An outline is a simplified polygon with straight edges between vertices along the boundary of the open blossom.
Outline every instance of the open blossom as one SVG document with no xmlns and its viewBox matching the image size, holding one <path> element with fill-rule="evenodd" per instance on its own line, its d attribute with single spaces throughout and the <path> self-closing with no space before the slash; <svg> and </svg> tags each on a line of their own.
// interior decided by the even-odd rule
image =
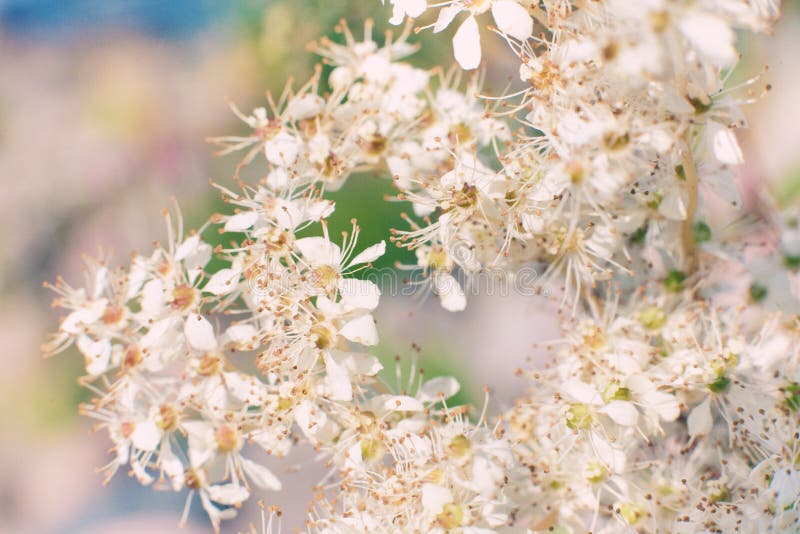
<svg viewBox="0 0 800 534">
<path fill-rule="evenodd" d="M 298 442 L 313 445 L 329 470 L 308 512 L 309 532 L 465 532 L 795 532 L 800 530 L 800 438 L 800 337 L 797 296 L 800 257 L 800 221 L 796 208 L 780 209 L 765 199 L 766 218 L 733 234 L 704 220 L 713 201 L 741 205 L 730 167 L 744 160 L 734 129 L 745 126 L 741 107 L 751 101 L 758 78 L 728 89 L 726 72 L 737 62 L 736 31 L 769 31 L 779 11 L 776 0 L 639 1 L 389 0 L 392 25 L 432 13 L 434 34 L 454 25 L 454 56 L 461 68 L 471 71 L 483 61 L 481 39 L 501 38 L 516 58 L 512 72 L 522 85 L 513 93 L 481 95 L 480 74 L 465 82 L 459 69 L 424 70 L 407 63 L 413 21 L 381 45 L 367 22 L 361 41 L 344 25 L 342 43 L 324 38 L 313 47 L 329 66 L 327 80 L 319 67 L 309 81 L 247 114 L 230 105 L 249 133 L 212 139 L 221 155 L 241 153 L 235 188 L 214 184 L 228 207 L 195 231 L 185 231 L 180 214 L 167 218 L 167 241 L 148 254 L 135 254 L 128 268 L 112 269 L 104 259 L 88 261 L 83 289 L 60 279 L 52 287 L 65 314 L 44 349 L 49 355 L 75 346 L 85 361 L 84 383 L 95 396 L 80 409 L 111 437 L 111 460 L 102 470 L 107 480 L 125 466 L 141 484 L 188 492 L 183 520 L 197 498 L 217 531 L 248 500 L 283 488 L 279 475 L 259 463 L 264 454 L 282 459 Z M 551 362 L 519 373 L 530 388 L 510 406 L 482 410 L 454 403 L 461 386 L 454 378 L 396 369 L 397 386 L 385 383 L 382 360 L 372 352 L 380 337 L 374 317 L 383 289 L 363 275 L 386 253 L 386 240 L 362 244 L 357 220 L 341 238 L 329 236 L 327 219 L 336 207 L 325 195 L 341 187 L 353 173 L 367 170 L 386 175 L 398 191 L 390 200 L 409 204 L 404 227 L 393 229 L 388 242 L 414 251 L 414 263 L 397 267 L 421 274 L 413 283 L 454 313 L 467 308 L 467 288 L 480 275 L 499 271 L 512 280 L 533 264 L 559 297 L 563 334 L 549 345 Z M 252 165 L 263 179 L 248 185 L 238 175 Z M 209 231 L 220 231 L 225 244 L 211 249 Z M 273 533 L 277 512 L 271 507 L 264 531 Z"/>
<path fill-rule="evenodd" d="M 465 11 L 469 14 L 460 25 L 453 39 L 454 56 L 462 68 L 469 70 L 477 68 L 481 61 L 482 54 L 480 42 L 479 27 L 476 17 L 490 10 L 498 31 L 523 42 L 533 34 L 533 21 L 523 2 L 518 2 L 514 0 L 458 0 L 450 2 L 446 2 L 439 12 L 438 18 L 432 29 L 436 34 L 446 29 L 461 12 Z"/>
</svg>

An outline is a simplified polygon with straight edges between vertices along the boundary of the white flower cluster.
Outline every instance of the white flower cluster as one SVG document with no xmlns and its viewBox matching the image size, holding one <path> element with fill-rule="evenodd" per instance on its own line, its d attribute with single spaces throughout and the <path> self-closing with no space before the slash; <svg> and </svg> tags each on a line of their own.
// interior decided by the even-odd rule
<svg viewBox="0 0 800 534">
<path fill-rule="evenodd" d="M 148 256 L 135 256 L 128 270 L 112 271 L 101 260 L 88 264 L 86 289 L 56 283 L 57 304 L 68 311 L 45 351 L 57 353 L 74 343 L 87 361 L 83 383 L 96 395 L 82 410 L 107 431 L 115 446 L 107 477 L 126 465 L 141 483 L 189 492 L 184 518 L 196 493 L 216 529 L 257 489 L 280 490 L 281 481 L 258 461 L 265 454 L 282 457 L 300 440 L 311 444 L 327 458 L 338 493 L 317 496 L 305 527 L 312 532 L 672 532 L 797 531 L 800 527 L 800 321 L 785 297 L 800 265 L 800 223 L 791 210 L 732 239 L 720 239 L 700 215 L 711 195 L 739 203 L 729 166 L 743 160 L 733 129 L 744 124 L 739 106 L 754 96 L 752 89 L 724 87 L 736 59 L 735 30 L 766 31 L 777 16 L 777 2 L 770 0 L 637 1 L 459 0 L 428 6 L 424 0 L 391 0 L 394 25 L 438 8 L 434 33 L 463 17 L 453 40 L 456 60 L 465 70 L 481 62 L 479 24 L 486 19 L 517 56 L 520 88 L 496 98 L 480 97 L 478 77 L 464 86 L 457 71 L 426 71 L 401 61 L 415 49 L 407 40 L 412 24 L 381 46 L 373 40 L 370 22 L 361 42 L 342 26 L 343 45 L 325 39 L 315 47 L 331 70 L 247 115 L 233 108 L 251 132 L 214 139 L 223 153 L 245 152 L 240 166 L 260 165 L 266 178 L 235 190 L 215 185 L 232 209 L 191 233 L 167 214 L 168 242 Z M 325 223 L 335 206 L 323 196 L 359 170 L 388 171 L 398 190 L 395 200 L 411 202 L 413 213 L 389 241 L 416 251 L 417 268 L 448 310 L 466 307 L 465 291 L 456 277 L 501 268 L 509 277 L 529 262 L 546 265 L 545 283 L 563 283 L 565 334 L 551 364 L 530 373 L 531 392 L 495 417 L 447 403 L 460 389 L 454 378 L 411 374 L 406 387 L 395 391 L 377 376 L 383 366 L 367 349 L 379 341 L 372 313 L 379 304 L 380 288 L 357 274 L 385 253 L 385 242 L 360 248 L 358 222 L 335 244 Z M 714 299 L 728 290 L 708 275 L 727 262 L 737 263 L 753 281 L 735 305 L 717 306 Z M 757 259 L 741 253 L 749 236 L 765 231 L 776 245 Z M 202 236 L 216 226 L 230 245 L 213 249 Z"/>
</svg>

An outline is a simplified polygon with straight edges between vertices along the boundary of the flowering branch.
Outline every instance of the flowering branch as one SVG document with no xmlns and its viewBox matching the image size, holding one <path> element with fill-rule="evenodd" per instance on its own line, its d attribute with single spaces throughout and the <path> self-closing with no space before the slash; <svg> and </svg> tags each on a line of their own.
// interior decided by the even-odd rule
<svg viewBox="0 0 800 534">
<path fill-rule="evenodd" d="M 115 443 L 106 478 L 125 465 L 142 484 L 188 493 L 186 511 L 197 496 L 216 530 L 256 491 L 280 491 L 281 479 L 256 460 L 256 451 L 283 458 L 298 441 L 310 444 L 327 459 L 335 496 L 323 490 L 311 506 L 306 527 L 310 532 L 613 532 L 800 531 L 800 437 L 800 337 L 797 330 L 797 300 L 781 300 L 800 261 L 800 215 L 774 211 L 775 248 L 756 265 L 739 252 L 748 245 L 748 232 L 724 240 L 694 219 L 707 192 L 736 202 L 729 168 L 743 158 L 733 128 L 741 124 L 740 104 L 721 74 L 737 60 L 734 29 L 768 31 L 779 13 L 773 0 L 662 1 L 454 0 L 429 5 L 422 0 L 391 0 L 393 25 L 437 9 L 434 34 L 459 21 L 453 42 L 455 60 L 468 71 L 483 62 L 479 25 L 489 23 L 517 57 L 522 90 L 494 97 L 480 95 L 479 76 L 464 82 L 460 70 L 421 70 L 402 60 L 414 51 L 409 22 L 395 39 L 377 43 L 367 22 L 361 41 L 342 24 L 343 44 L 323 39 L 314 49 L 330 67 L 327 94 L 321 94 L 322 69 L 297 91 L 291 87 L 250 114 L 231 109 L 252 130 L 246 135 L 214 138 L 222 154 L 244 153 L 240 167 L 257 164 L 266 178 L 251 185 L 235 179 L 238 190 L 215 184 L 230 209 L 187 233 L 178 214 L 167 218 L 167 242 L 148 255 L 135 255 L 128 270 L 111 271 L 102 259 L 88 264 L 86 288 L 56 282 L 57 304 L 68 312 L 45 349 L 53 354 L 75 344 L 87 363 L 84 383 L 96 397 L 81 408 Z M 389 172 L 401 200 L 412 204 L 404 229 L 394 229 L 389 242 L 414 250 L 417 263 L 398 267 L 420 273 L 422 292 L 436 292 L 443 307 L 456 312 L 468 306 L 460 280 L 499 270 L 513 279 L 532 263 L 546 269 L 540 282 L 557 287 L 564 332 L 550 364 L 525 373 L 530 391 L 497 415 L 471 408 L 451 404 L 461 385 L 451 377 L 427 377 L 413 369 L 403 384 L 389 386 L 380 379 L 381 362 L 369 351 L 379 340 L 373 316 L 382 288 L 358 275 L 385 253 L 385 241 L 362 246 L 358 221 L 338 240 L 329 235 L 326 219 L 336 207 L 323 194 L 341 187 L 354 171 Z M 687 289 L 684 279 L 696 269 L 701 248 L 706 273 L 737 269 L 751 284 L 742 295 L 703 280 Z M 214 226 L 231 245 L 212 249 L 202 238 Z M 213 273 L 207 266 L 213 254 L 227 264 Z M 278 528 L 273 508 L 263 531 Z M 683 257 L 685 273 L 672 267 Z M 545 28 L 534 36 L 534 20 Z"/>
<path fill-rule="evenodd" d="M 688 193 L 686 211 L 686 217 L 681 226 L 681 236 L 685 261 L 686 265 L 685 269 L 686 273 L 691 273 L 695 270 L 697 262 L 697 256 L 694 223 L 697 209 L 698 191 L 698 179 L 691 147 L 687 146 L 686 150 L 683 152 L 682 163 L 682 167 L 685 178 Z"/>
</svg>

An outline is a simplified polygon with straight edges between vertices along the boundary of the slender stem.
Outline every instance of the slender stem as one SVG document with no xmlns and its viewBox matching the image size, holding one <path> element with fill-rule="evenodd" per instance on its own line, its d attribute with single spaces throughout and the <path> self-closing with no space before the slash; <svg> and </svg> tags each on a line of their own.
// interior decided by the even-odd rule
<svg viewBox="0 0 800 534">
<path fill-rule="evenodd" d="M 683 154 L 683 168 L 687 184 L 688 190 L 687 213 L 681 229 L 681 234 L 685 263 L 685 270 L 688 275 L 696 269 L 696 256 L 695 241 L 693 225 L 697 209 L 698 191 L 698 181 L 696 169 L 691 148 L 687 142 L 687 148 Z"/>
</svg>

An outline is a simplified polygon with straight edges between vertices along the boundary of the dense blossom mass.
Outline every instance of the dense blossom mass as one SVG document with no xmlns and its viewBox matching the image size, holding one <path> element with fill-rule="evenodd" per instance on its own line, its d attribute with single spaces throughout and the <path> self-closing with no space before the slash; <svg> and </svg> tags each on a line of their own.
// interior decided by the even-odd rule
<svg viewBox="0 0 800 534">
<path fill-rule="evenodd" d="M 314 47 L 328 68 L 248 114 L 232 107 L 249 133 L 213 139 L 223 155 L 239 153 L 240 167 L 257 166 L 264 180 L 215 186 L 231 208 L 195 231 L 185 231 L 179 212 L 167 213 L 168 241 L 148 255 L 134 256 L 128 269 L 112 270 L 101 259 L 87 264 L 85 288 L 74 288 L 61 279 L 53 287 L 66 314 L 45 350 L 54 354 L 74 344 L 86 360 L 84 383 L 95 397 L 81 408 L 115 444 L 106 477 L 124 467 L 143 484 L 188 493 L 186 510 L 198 499 L 216 529 L 253 495 L 268 501 L 282 483 L 258 458 L 286 455 L 299 442 L 311 443 L 326 459 L 331 470 L 303 528 L 324 533 L 383 532 L 797 532 L 800 528 L 800 306 L 792 292 L 800 265 L 800 212 L 761 200 L 766 218 L 725 230 L 705 220 L 711 204 L 741 204 L 731 167 L 744 160 L 734 130 L 745 125 L 741 107 L 769 89 L 760 76 L 734 86 L 738 32 L 768 32 L 778 15 L 778 0 L 452 0 L 429 5 L 423 0 L 391 0 L 391 23 L 403 29 L 378 43 L 368 21 L 361 40 L 342 25 L 338 41 L 324 39 Z M 530 381 L 530 391 L 503 414 L 450 403 L 460 387 L 456 379 L 412 373 L 404 387 L 390 386 L 378 375 L 383 365 L 369 351 L 379 340 L 372 314 L 380 302 L 381 288 L 359 274 L 384 254 L 387 243 L 413 250 L 422 285 L 450 311 L 464 310 L 469 279 L 491 269 L 512 278 L 527 264 L 544 268 L 540 284 L 556 288 L 565 330 L 548 364 L 519 372 Z M 341 236 L 329 235 L 326 219 L 336 207 L 324 195 L 341 187 L 351 174 L 365 169 L 387 174 L 398 189 L 394 201 L 410 203 L 407 225 L 378 243 L 361 243 L 357 221 Z M 514 83 L 505 94 L 482 95 L 479 77 L 461 73 L 481 66 L 483 41 L 503 39 L 515 58 Z M 420 32 L 453 29 L 452 46 L 459 68 L 423 70 L 404 61 L 416 48 L 408 39 L 415 25 Z M 212 249 L 203 236 L 218 229 L 229 244 Z M 276 529 L 275 510 L 267 507 L 264 530 Z M 212 257 L 225 263 L 211 270 Z"/>
</svg>

